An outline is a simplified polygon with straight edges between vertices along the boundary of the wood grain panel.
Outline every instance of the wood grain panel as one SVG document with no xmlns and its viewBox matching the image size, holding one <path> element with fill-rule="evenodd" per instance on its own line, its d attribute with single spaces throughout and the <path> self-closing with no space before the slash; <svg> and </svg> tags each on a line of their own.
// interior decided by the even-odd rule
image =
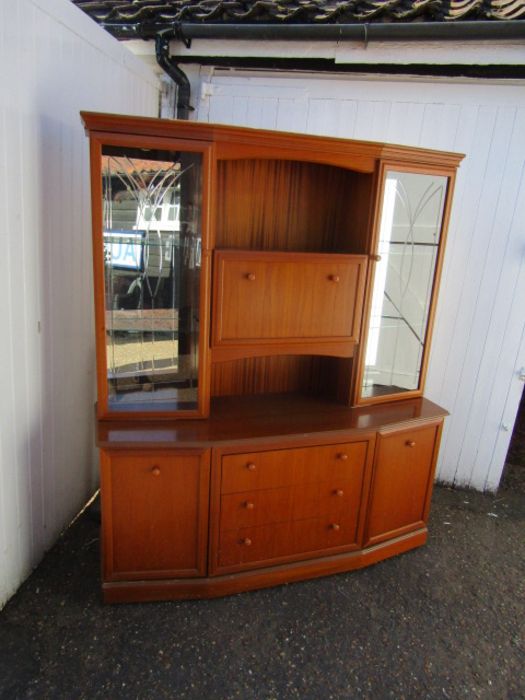
<svg viewBox="0 0 525 700">
<path fill-rule="evenodd" d="M 212 331 L 212 345 L 232 344 L 236 345 L 315 341 L 345 340 L 354 342 L 358 340 L 367 261 L 364 256 L 257 252 L 251 251 L 229 251 L 221 250 L 214 253 L 214 293 Z"/>
<path fill-rule="evenodd" d="M 252 565 L 256 562 L 263 564 L 288 557 L 350 545 L 356 542 L 357 513 L 346 513 L 343 517 L 335 519 L 328 517 L 295 521 L 229 530 L 223 532 L 220 537 L 218 562 L 219 568 L 232 567 L 245 564 Z"/>
<path fill-rule="evenodd" d="M 227 530 L 273 523 L 322 517 L 341 518 L 348 512 L 358 512 L 362 481 L 362 471 L 355 469 L 350 472 L 351 479 L 333 476 L 330 480 L 330 474 L 325 475 L 326 481 L 288 486 L 275 489 L 267 489 L 224 495 L 221 500 L 221 509 L 220 530 Z"/>
<path fill-rule="evenodd" d="M 218 161 L 218 212 L 217 216 L 216 243 L 218 248 L 249 248 L 257 250 L 270 250 L 320 252 L 343 252 L 364 253 L 366 249 L 368 200 L 371 196 L 372 176 L 354 173 L 343 169 L 329 166 L 280 160 L 248 160 Z"/>
<path fill-rule="evenodd" d="M 432 485 L 432 479 L 440 433 L 440 423 L 424 427 L 398 431 L 391 434 L 379 435 L 377 443 L 365 539 L 366 543 L 371 544 L 403 534 L 408 531 L 424 527 L 428 512 L 428 500 Z"/>
<path fill-rule="evenodd" d="M 368 442 L 359 442 L 290 449 L 286 449 L 225 455 L 222 461 L 222 471 L 221 492 L 224 494 L 310 483 L 318 483 L 329 479 L 335 481 L 351 479 L 353 475 L 362 473 L 367 453 Z"/>
<path fill-rule="evenodd" d="M 208 517 L 209 451 L 143 451 L 102 453 L 102 510 L 105 536 L 103 554 L 105 576 L 107 580 L 178 577 L 204 575 Z"/>
<path fill-rule="evenodd" d="M 257 395 L 268 393 L 304 393 L 327 398 L 339 403 L 348 403 L 353 359 L 312 356 L 279 355 L 275 356 L 246 358 L 227 362 L 216 362 L 212 364 L 211 379 L 211 396 Z"/>
<path fill-rule="evenodd" d="M 317 359 L 309 356 L 287 356 L 254 357 L 234 361 L 213 363 L 211 377 L 211 396 L 218 396 L 309 391 L 311 378 Z"/>
</svg>

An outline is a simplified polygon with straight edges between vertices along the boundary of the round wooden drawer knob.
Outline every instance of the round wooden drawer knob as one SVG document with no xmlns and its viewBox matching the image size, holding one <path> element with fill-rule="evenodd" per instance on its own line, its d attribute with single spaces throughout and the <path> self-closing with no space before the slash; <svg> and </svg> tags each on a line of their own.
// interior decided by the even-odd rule
<svg viewBox="0 0 525 700">
<path fill-rule="evenodd" d="M 415 447 L 416 443 L 415 441 L 409 441 L 411 440 L 407 441 L 406 442 L 406 446 L 410 447 L 411 448 Z"/>
<path fill-rule="evenodd" d="M 340 497 L 342 497 L 344 495 L 344 491 L 341 489 L 337 489 L 334 491 L 334 495 Z"/>
<path fill-rule="evenodd" d="M 246 468 L 250 471 L 254 471 L 256 470 L 256 466 L 255 463 L 248 463 L 246 466 Z"/>
<path fill-rule="evenodd" d="M 244 538 L 243 540 L 242 538 L 241 544 L 247 546 L 251 546 L 252 542 L 253 541 L 249 538 Z"/>
<path fill-rule="evenodd" d="M 340 530 L 340 525 L 336 523 L 332 523 L 331 525 L 330 523 L 330 529 L 334 531 L 336 531 Z"/>
<path fill-rule="evenodd" d="M 255 281 L 256 277 L 254 273 L 247 273 L 246 275 L 246 279 L 249 281 Z"/>
<path fill-rule="evenodd" d="M 377 262 L 381 261 L 381 255 L 377 254 L 376 255 L 372 255 L 371 258 L 372 260 Z"/>
<path fill-rule="evenodd" d="M 253 502 L 247 501 L 243 504 L 245 508 L 249 510 L 253 510 L 255 506 L 255 505 Z"/>
<path fill-rule="evenodd" d="M 157 466 L 153 466 L 151 470 L 152 475 L 157 476 L 161 475 L 160 474 L 160 468 Z"/>
<path fill-rule="evenodd" d="M 341 280 L 340 279 L 339 275 L 338 275 L 333 274 L 329 276 L 330 281 L 337 283 Z"/>
<path fill-rule="evenodd" d="M 345 453 L 338 453 L 337 458 L 344 461 L 348 460 L 348 455 Z"/>
</svg>

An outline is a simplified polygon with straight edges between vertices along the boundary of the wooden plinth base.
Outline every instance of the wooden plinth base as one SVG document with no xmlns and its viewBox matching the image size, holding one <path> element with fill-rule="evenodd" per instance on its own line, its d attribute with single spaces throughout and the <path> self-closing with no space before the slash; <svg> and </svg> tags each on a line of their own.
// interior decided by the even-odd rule
<svg viewBox="0 0 525 700">
<path fill-rule="evenodd" d="M 104 583 L 102 587 L 104 603 L 117 603 L 140 602 L 185 599 L 202 599 L 219 597 L 236 593 L 334 574 L 362 568 L 425 544 L 428 530 L 424 528 L 411 533 L 359 551 L 284 565 L 253 570 L 234 574 L 194 579 L 181 579 Z"/>
</svg>

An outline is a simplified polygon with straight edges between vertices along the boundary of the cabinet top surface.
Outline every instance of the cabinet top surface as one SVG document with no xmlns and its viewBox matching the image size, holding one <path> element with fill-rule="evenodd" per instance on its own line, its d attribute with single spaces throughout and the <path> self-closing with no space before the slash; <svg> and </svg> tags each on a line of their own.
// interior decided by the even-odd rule
<svg viewBox="0 0 525 700">
<path fill-rule="evenodd" d="M 431 164 L 435 166 L 455 169 L 464 157 L 463 154 L 398 145 L 278 131 L 190 121 L 161 119 L 90 112 L 81 112 L 82 121 L 88 133 L 117 133 L 138 136 L 190 139 L 232 146 L 265 147 L 333 153 L 340 157 L 346 155 L 356 157 L 402 161 L 413 163 Z"/>
<path fill-rule="evenodd" d="M 367 407 L 351 408 L 325 400 L 296 395 L 266 395 L 262 396 L 224 397 L 212 399 L 210 419 L 203 420 L 151 421 L 99 421 L 97 431 L 97 445 L 102 448 L 153 447 L 173 448 L 222 446 L 257 442 L 262 446 L 278 439 L 295 439 L 333 436 L 335 440 L 392 428 L 401 424 L 414 424 L 447 416 L 447 411 L 427 399 L 420 398 Z"/>
</svg>

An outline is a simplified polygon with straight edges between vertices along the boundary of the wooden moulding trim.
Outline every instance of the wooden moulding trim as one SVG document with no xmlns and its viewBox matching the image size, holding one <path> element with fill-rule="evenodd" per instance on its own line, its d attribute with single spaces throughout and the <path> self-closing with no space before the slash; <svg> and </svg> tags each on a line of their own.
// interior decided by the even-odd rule
<svg viewBox="0 0 525 700">
<path fill-rule="evenodd" d="M 292 341 L 283 343 L 282 339 L 275 341 L 270 340 L 260 341 L 254 340 L 252 344 L 239 345 L 235 344 L 229 345 L 225 344 L 211 349 L 212 363 L 223 362 L 252 357 L 262 357 L 274 355 L 314 355 L 347 358 L 354 356 L 355 341 L 327 342 L 322 339 L 302 339 L 298 341 Z"/>
<path fill-rule="evenodd" d="M 368 548 L 364 550 L 261 569 L 234 574 L 188 580 L 145 581 L 127 582 L 105 582 L 102 587 L 104 602 L 111 603 L 139 602 L 178 599 L 198 599 L 219 597 L 249 590 L 257 589 L 359 569 L 425 544 L 427 537 L 427 529 L 423 528 L 414 532 Z"/>
<path fill-rule="evenodd" d="M 424 164 L 438 164 L 456 168 L 463 158 L 462 154 L 373 142 L 355 141 L 331 137 L 323 137 L 270 130 L 263 130 L 241 127 L 175 120 L 163 120 L 151 118 L 87 112 L 80 112 L 82 120 L 87 132 L 107 131 L 148 136 L 162 135 L 169 137 L 196 139 L 252 146 L 264 146 L 270 149 L 287 149 L 331 153 L 335 156 L 345 156 L 346 158 L 361 157 L 368 160 L 386 158 Z M 308 159 L 305 152 L 302 157 Z"/>
<path fill-rule="evenodd" d="M 256 159 L 273 160 L 285 160 L 324 164 L 369 174 L 374 172 L 376 158 L 357 155 L 341 152 L 336 152 L 321 150 L 311 150 L 284 148 L 278 145 L 270 147 L 254 144 L 244 144 L 232 145 L 222 142 L 217 145 L 217 160 L 252 160 Z"/>
</svg>

